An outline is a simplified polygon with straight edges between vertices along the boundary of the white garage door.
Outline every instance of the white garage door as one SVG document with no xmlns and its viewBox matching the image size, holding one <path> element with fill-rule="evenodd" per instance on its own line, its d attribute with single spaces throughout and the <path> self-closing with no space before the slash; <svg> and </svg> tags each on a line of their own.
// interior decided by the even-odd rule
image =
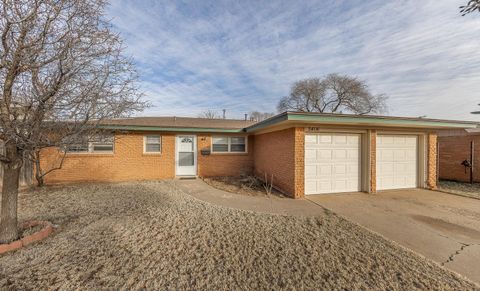
<svg viewBox="0 0 480 291">
<path fill-rule="evenodd" d="M 411 188 L 417 187 L 417 152 L 417 136 L 399 135 L 377 135 L 377 155 L 376 159 L 377 187 L 378 190 L 390 189 Z"/>
<path fill-rule="evenodd" d="M 345 134 L 324 133 L 320 134 L 305 134 L 305 194 L 315 194 L 360 191 L 361 186 L 360 179 L 360 143 L 361 139 L 359 134 Z"/>
</svg>

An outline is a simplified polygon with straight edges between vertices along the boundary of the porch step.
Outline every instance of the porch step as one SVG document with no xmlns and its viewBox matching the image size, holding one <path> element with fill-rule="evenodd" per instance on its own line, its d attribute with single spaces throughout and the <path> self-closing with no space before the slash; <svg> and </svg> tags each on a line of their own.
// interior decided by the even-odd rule
<svg viewBox="0 0 480 291">
<path fill-rule="evenodd" d="M 177 176 L 176 178 L 180 180 L 194 180 L 198 178 L 195 176 Z"/>
</svg>

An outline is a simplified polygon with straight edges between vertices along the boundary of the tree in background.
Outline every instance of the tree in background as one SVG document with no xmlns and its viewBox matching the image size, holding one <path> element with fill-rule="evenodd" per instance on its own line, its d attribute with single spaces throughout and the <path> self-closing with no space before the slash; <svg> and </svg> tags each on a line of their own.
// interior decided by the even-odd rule
<svg viewBox="0 0 480 291">
<path fill-rule="evenodd" d="M 250 119 L 251 121 L 255 121 L 258 122 L 269 118 L 275 115 L 274 113 L 266 112 L 253 111 L 249 113 Z"/>
<path fill-rule="evenodd" d="M 0 159 L 3 169 L 3 183 L 0 216 L 0 243 L 7 243 L 18 239 L 17 215 L 18 180 L 23 157 L 48 147 L 57 147 L 71 143 L 91 134 L 102 120 L 127 116 L 136 111 L 142 110 L 147 104 L 142 101 L 136 85 L 136 73 L 131 60 L 122 56 L 123 49 L 122 42 L 118 35 L 111 31 L 111 25 L 103 18 L 106 1 L 99 0 L 0 0 L 0 34 L 1 38 L 0 51 L 0 139 L 4 145 L 4 154 L 0 155 Z"/>
<path fill-rule="evenodd" d="M 198 117 L 202 118 L 211 119 L 218 119 L 222 118 L 220 114 L 217 111 L 213 110 L 206 110 L 198 115 Z"/>
<path fill-rule="evenodd" d="M 471 0 L 466 3 L 468 4 L 459 7 L 460 9 L 460 13 L 464 16 L 467 14 L 477 11 L 480 12 L 480 0 Z"/>
<path fill-rule="evenodd" d="M 383 94 L 377 95 L 370 93 L 369 89 L 365 82 L 353 77 L 336 74 L 328 74 L 324 79 L 313 78 L 302 80 L 294 83 L 291 89 L 290 95 L 282 98 L 279 102 L 277 108 L 279 112 L 288 111 L 292 111 L 330 113 L 336 113 L 349 112 L 357 114 L 382 113 L 387 111 L 386 101 L 387 97 Z"/>
</svg>

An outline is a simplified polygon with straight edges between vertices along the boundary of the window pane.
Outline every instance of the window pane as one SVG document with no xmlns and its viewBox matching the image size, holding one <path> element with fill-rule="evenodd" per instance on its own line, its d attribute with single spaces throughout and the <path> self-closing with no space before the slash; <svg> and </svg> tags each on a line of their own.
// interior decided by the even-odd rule
<svg viewBox="0 0 480 291">
<path fill-rule="evenodd" d="M 146 144 L 146 152 L 160 152 L 161 148 L 160 149 L 160 144 Z"/>
<path fill-rule="evenodd" d="M 113 152 L 113 144 L 94 144 L 93 147 L 93 152 Z"/>
<path fill-rule="evenodd" d="M 69 145 L 66 147 L 66 151 L 69 152 L 88 152 L 88 144 L 75 144 L 73 145 Z"/>
<path fill-rule="evenodd" d="M 228 144 L 228 138 L 226 137 L 213 137 L 213 144 Z"/>
<path fill-rule="evenodd" d="M 179 151 L 184 152 L 193 152 L 194 150 L 194 139 L 191 137 L 180 137 L 180 141 L 178 147 L 179 147 Z"/>
<path fill-rule="evenodd" d="M 113 143 L 114 140 L 114 136 L 111 134 L 100 134 L 90 137 L 89 140 L 91 142 L 102 143 L 104 144 Z"/>
<path fill-rule="evenodd" d="M 245 152 L 245 144 L 231 144 L 231 152 Z"/>
<path fill-rule="evenodd" d="M 213 144 L 213 152 L 228 152 L 228 144 Z"/>
<path fill-rule="evenodd" d="M 245 137 L 232 137 L 231 140 L 231 144 L 245 144 Z"/>
<path fill-rule="evenodd" d="M 147 136 L 146 139 L 146 143 L 148 144 L 152 143 L 152 144 L 156 143 L 159 144 L 160 142 L 160 136 Z"/>
<path fill-rule="evenodd" d="M 194 153 L 192 152 L 180 152 L 179 155 L 179 166 L 193 166 L 194 164 Z"/>
</svg>

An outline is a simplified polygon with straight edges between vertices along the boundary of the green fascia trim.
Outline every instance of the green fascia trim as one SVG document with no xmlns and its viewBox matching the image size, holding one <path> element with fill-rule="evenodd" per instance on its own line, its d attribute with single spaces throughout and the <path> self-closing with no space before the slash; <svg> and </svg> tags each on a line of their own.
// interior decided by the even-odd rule
<svg viewBox="0 0 480 291">
<path fill-rule="evenodd" d="M 289 120 L 289 115 L 288 117 L 287 113 L 284 113 L 273 117 L 269 119 L 267 119 L 259 123 L 258 123 L 246 128 L 246 132 L 251 132 L 270 126 L 274 125 L 281 122 Z"/>
<path fill-rule="evenodd" d="M 328 124 L 330 123 L 354 125 L 357 124 L 375 124 L 380 126 L 384 125 L 389 126 L 422 127 L 433 128 L 477 128 L 477 124 L 457 122 L 420 120 L 397 119 L 362 117 L 332 116 L 326 116 L 307 114 L 295 114 L 285 113 L 247 128 L 246 131 L 251 132 L 271 126 L 279 123 L 285 121 L 317 122 Z"/>
<path fill-rule="evenodd" d="M 189 128 L 157 127 L 146 126 L 112 125 L 99 125 L 99 127 L 103 129 L 116 130 L 140 131 L 153 131 L 176 132 L 209 132 L 232 133 L 238 133 L 245 132 L 244 129 L 232 129 L 210 128 Z"/>
<path fill-rule="evenodd" d="M 459 128 L 477 128 L 477 124 L 467 123 L 454 122 L 442 121 L 432 121 L 426 120 L 422 121 L 418 120 L 398 119 L 375 118 L 357 117 L 349 117 L 341 116 L 337 117 L 333 116 L 316 116 L 296 114 L 288 114 L 288 120 L 297 121 L 303 121 L 322 122 L 329 123 L 327 122 L 342 123 L 364 123 L 384 125 L 410 126 L 423 127 L 436 127 Z"/>
</svg>

